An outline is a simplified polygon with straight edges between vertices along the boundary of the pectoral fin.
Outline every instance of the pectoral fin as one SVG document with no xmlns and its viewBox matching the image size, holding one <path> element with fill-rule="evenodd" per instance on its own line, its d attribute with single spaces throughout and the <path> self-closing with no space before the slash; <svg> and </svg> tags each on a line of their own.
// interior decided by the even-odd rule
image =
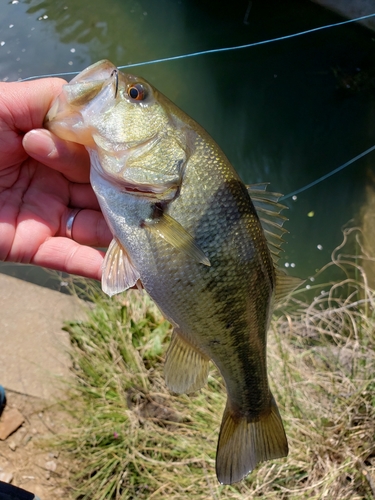
<svg viewBox="0 0 375 500">
<path fill-rule="evenodd" d="M 190 393 L 199 390 L 207 381 L 209 366 L 209 359 L 197 349 L 186 341 L 177 333 L 173 332 L 172 338 L 167 353 L 164 369 L 165 380 L 166 384 L 171 391 L 178 393 Z"/>
<path fill-rule="evenodd" d="M 144 227 L 151 231 L 156 233 L 163 238 L 176 249 L 183 252 L 196 261 L 207 266 L 210 266 L 210 262 L 202 250 L 197 244 L 192 236 L 184 229 L 182 225 L 173 218 L 164 212 L 161 216 L 149 222 L 144 222 Z"/>
<path fill-rule="evenodd" d="M 125 250 L 115 237 L 110 244 L 104 259 L 102 279 L 102 288 L 105 293 L 111 296 L 121 292 L 136 285 L 140 277 L 139 273 L 132 263 L 129 256 Z"/>
</svg>

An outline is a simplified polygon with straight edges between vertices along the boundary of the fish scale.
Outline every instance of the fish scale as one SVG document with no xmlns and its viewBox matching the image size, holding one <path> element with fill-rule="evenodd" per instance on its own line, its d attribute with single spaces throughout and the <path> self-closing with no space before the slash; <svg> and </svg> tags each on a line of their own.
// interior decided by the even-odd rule
<svg viewBox="0 0 375 500">
<path fill-rule="evenodd" d="M 242 480 L 260 461 L 287 456 L 288 445 L 280 415 L 268 384 L 266 362 L 266 337 L 278 285 L 284 294 L 299 284 L 295 279 L 289 282 L 275 267 L 260 220 L 246 188 L 224 154 L 207 132 L 146 81 L 135 76 L 120 73 L 110 61 L 102 61 L 83 71 L 66 86 L 46 117 L 45 126 L 61 138 L 84 144 L 89 152 L 91 163 L 91 182 L 114 238 L 107 252 L 103 267 L 102 287 L 110 296 L 135 285 L 144 287 L 175 328 L 167 353 L 164 370 L 166 383 L 172 391 L 180 393 L 198 391 L 207 380 L 210 359 L 215 363 L 225 381 L 228 396 L 218 441 L 216 471 L 219 481 L 226 484 Z M 262 186 L 252 188 L 263 220 L 274 212 L 279 217 L 269 223 L 273 254 L 277 260 L 283 230 L 281 226 L 284 218 L 278 214 L 283 207 L 277 203 L 278 196 L 270 194 L 262 196 Z"/>
</svg>

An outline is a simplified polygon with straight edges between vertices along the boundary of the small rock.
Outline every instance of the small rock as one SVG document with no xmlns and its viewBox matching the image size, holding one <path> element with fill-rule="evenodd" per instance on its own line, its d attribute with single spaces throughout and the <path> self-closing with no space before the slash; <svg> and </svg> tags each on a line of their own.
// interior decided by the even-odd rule
<svg viewBox="0 0 375 500">
<path fill-rule="evenodd" d="M 44 488 L 44 487 L 39 484 L 37 484 L 32 487 L 33 494 L 39 499 L 39 498 L 44 500 L 45 499 L 50 498 L 50 492 Z M 54 493 L 55 495 L 55 490 Z"/>
<path fill-rule="evenodd" d="M 1 415 L 0 424 L 0 440 L 4 440 L 21 426 L 25 420 L 24 416 L 15 408 L 6 411 Z"/>
<path fill-rule="evenodd" d="M 33 436 L 29 433 L 28 433 L 23 437 L 22 441 L 22 445 L 25 446 L 27 445 L 32 438 Z"/>
<path fill-rule="evenodd" d="M 17 447 L 16 443 L 14 441 L 10 441 L 8 444 L 9 448 L 13 451 L 15 451 Z"/>
<path fill-rule="evenodd" d="M 0 481 L 2 481 L 6 483 L 11 483 L 13 479 L 13 473 L 9 472 L 1 472 L 0 475 Z"/>
<path fill-rule="evenodd" d="M 52 461 L 47 461 L 45 464 L 45 469 L 48 471 L 55 472 L 57 467 L 57 465 L 55 461 L 51 460 Z"/>
<path fill-rule="evenodd" d="M 51 459 L 55 458 L 56 460 L 59 456 L 59 452 L 57 451 L 53 451 L 55 452 L 50 452 L 49 454 L 49 458 Z"/>
</svg>

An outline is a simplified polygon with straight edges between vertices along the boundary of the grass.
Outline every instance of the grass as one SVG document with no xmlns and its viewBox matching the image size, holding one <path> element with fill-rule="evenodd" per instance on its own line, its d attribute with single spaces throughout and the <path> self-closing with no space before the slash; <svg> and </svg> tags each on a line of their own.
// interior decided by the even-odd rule
<svg viewBox="0 0 375 500">
<path fill-rule="evenodd" d="M 70 335 L 76 382 L 70 407 L 77 424 L 67 435 L 59 437 L 59 445 L 71 453 L 77 465 L 73 489 L 75 498 L 83 500 L 158 499 L 312 499 L 368 500 L 375 498 L 375 293 L 368 285 L 368 278 L 362 266 L 365 257 L 359 246 L 355 259 L 345 254 L 345 244 L 334 252 L 331 265 L 343 273 L 341 281 L 324 287 L 315 285 L 296 294 L 275 312 L 269 335 L 268 359 L 270 384 L 283 418 L 290 447 L 289 457 L 261 464 L 242 483 L 224 487 L 217 483 L 214 469 L 217 437 L 225 401 L 225 390 L 215 367 L 211 370 L 208 386 L 193 396 L 174 396 L 165 387 L 162 374 L 163 358 L 170 336 L 170 327 L 146 295 L 134 290 L 110 300 L 94 287 L 89 294 L 94 305 L 86 322 L 70 322 L 66 327 Z M 358 233 L 348 229 L 344 238 L 356 238 Z"/>
</svg>

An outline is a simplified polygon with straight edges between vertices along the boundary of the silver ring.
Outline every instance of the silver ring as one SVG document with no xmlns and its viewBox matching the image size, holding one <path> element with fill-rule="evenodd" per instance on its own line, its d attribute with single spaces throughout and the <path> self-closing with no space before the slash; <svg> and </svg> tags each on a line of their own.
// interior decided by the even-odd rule
<svg viewBox="0 0 375 500">
<path fill-rule="evenodd" d="M 82 209 L 78 209 L 71 209 L 69 214 L 67 218 L 66 227 L 66 237 L 73 239 L 72 238 L 72 230 L 74 222 L 75 219 L 77 215 Z"/>
</svg>

